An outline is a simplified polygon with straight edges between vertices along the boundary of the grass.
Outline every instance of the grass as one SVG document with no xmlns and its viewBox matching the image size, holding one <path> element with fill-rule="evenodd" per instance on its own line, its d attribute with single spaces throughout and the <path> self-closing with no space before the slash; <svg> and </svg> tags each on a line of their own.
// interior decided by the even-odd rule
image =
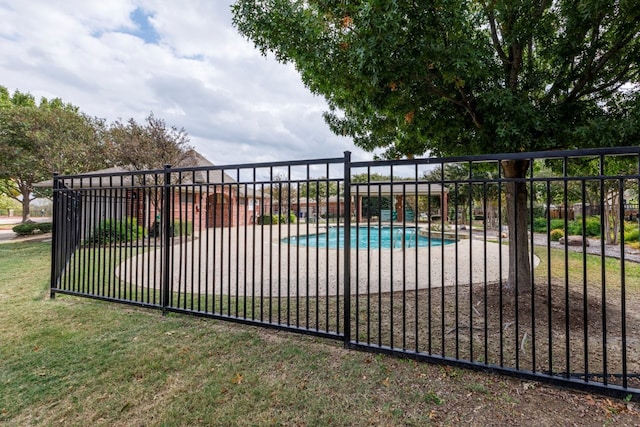
<svg viewBox="0 0 640 427">
<path fill-rule="evenodd" d="M 512 292 L 496 284 L 426 289 L 415 292 L 361 296 L 352 299 L 352 313 L 358 314 L 357 324 L 352 324 L 352 334 L 357 341 L 376 345 L 405 348 L 419 352 L 526 370 L 578 375 L 582 372 L 618 374 L 623 371 L 621 308 L 621 276 L 620 261 L 605 258 L 606 287 L 602 283 L 602 258 L 570 252 L 552 249 L 548 258 L 544 249 L 536 248 L 542 264 L 535 270 L 536 297 L 524 296 L 516 299 Z M 341 304 L 336 298 L 259 298 L 201 295 L 183 287 L 180 292 L 172 292 L 170 304 L 178 308 L 293 325 L 332 333 L 343 331 Z M 95 252 L 80 250 L 74 264 L 77 271 L 88 272 L 91 266 L 105 266 L 107 274 L 98 274 L 96 292 L 104 296 L 158 304 L 160 293 L 116 280 L 106 285 L 100 283 L 101 278 L 113 276 L 114 269 L 130 250 L 125 248 L 95 248 Z M 640 276 L 640 265 L 627 261 L 625 270 L 627 307 L 633 307 L 640 303 L 640 288 L 636 278 Z M 640 388 L 636 374 L 640 373 L 640 347 L 627 345 L 627 372 L 631 374 L 629 387 Z M 633 338 L 633 330 L 640 327 L 640 318 L 627 308 L 627 336 Z M 622 378 L 618 376 L 608 382 L 621 384 Z M 602 317 L 606 315 L 606 341 L 603 325 Z M 603 376 L 594 376 L 593 381 L 602 382 Z M 97 263 L 91 260 L 91 253 L 96 253 Z M 535 298 L 535 310 L 530 309 Z M 567 270 L 568 280 L 563 276 Z"/>
<path fill-rule="evenodd" d="M 602 398 L 488 374 L 344 350 L 337 342 L 178 315 L 162 316 L 160 312 L 65 296 L 48 299 L 49 245 L 45 243 L 13 243 L 0 246 L 0 424 L 11 426 L 34 425 L 385 425 L 528 425 L 533 418 L 538 425 L 561 425 L 571 419 L 578 423 L 635 425 L 639 415 L 632 403 Z"/>
</svg>

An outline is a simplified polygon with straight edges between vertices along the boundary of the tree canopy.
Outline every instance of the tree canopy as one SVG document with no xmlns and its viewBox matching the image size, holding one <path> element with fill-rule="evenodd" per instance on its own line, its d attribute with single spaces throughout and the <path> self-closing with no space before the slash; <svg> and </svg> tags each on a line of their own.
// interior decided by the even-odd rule
<svg viewBox="0 0 640 427">
<path fill-rule="evenodd" d="M 142 124 L 133 119 L 124 122 L 119 120 L 108 126 L 103 119 L 91 117 L 81 112 L 77 106 L 63 102 L 60 98 L 50 99 L 42 98 L 38 103 L 31 94 L 16 91 L 12 94 L 4 87 L 0 86 L 0 193 L 22 203 L 24 223 L 30 220 L 29 202 L 33 200 L 34 184 L 49 179 L 54 172 L 65 174 L 81 173 L 117 165 L 138 170 L 160 168 L 165 164 L 180 165 L 190 148 L 188 135 L 185 130 L 167 126 L 165 121 L 150 114 Z"/>
<path fill-rule="evenodd" d="M 4 184 L 0 188 L 2 193 L 21 202 L 23 209 L 23 221 L 29 221 L 29 203 L 32 199 L 35 183 L 49 179 L 54 172 L 65 173 L 78 173 L 106 166 L 103 144 L 100 137 L 104 121 L 82 114 L 78 108 L 57 98 L 50 100 L 43 98 L 37 103 L 32 95 L 16 91 L 11 97 L 5 87 L 0 87 L 0 178 Z"/>
<path fill-rule="evenodd" d="M 640 98 L 638 94 L 640 46 L 640 11 L 635 0 L 465 0 L 416 2 L 412 1 L 238 0 L 233 7 L 234 23 L 242 34 L 254 42 L 263 53 L 272 52 L 279 61 L 294 63 L 311 92 L 324 96 L 330 106 L 325 118 L 335 133 L 353 137 L 355 144 L 367 150 L 384 149 L 386 157 L 394 158 L 424 154 L 451 155 L 496 152 L 515 152 L 578 147 L 637 145 L 640 125 Z"/>
<path fill-rule="evenodd" d="M 113 164 L 138 170 L 162 168 L 166 163 L 175 167 L 181 165 L 188 151 L 192 148 L 189 144 L 189 138 L 187 132 L 174 126 L 168 126 L 164 120 L 151 113 L 142 124 L 132 118 L 125 122 L 118 120 L 109 127 L 106 138 Z"/>
<path fill-rule="evenodd" d="M 237 0 L 233 8 L 233 21 L 240 33 L 253 41 L 263 54 L 273 53 L 279 61 L 293 63 L 311 92 L 324 96 L 330 108 L 324 117 L 335 134 L 353 137 L 354 144 L 368 151 L 383 150 L 383 158 L 401 158 L 429 153 L 436 156 L 518 152 L 586 147 L 636 145 L 640 135 L 640 11 L 635 0 L 465 0 L 395 1 L 373 0 L 338 1 L 332 0 Z M 514 180 L 505 185 L 509 246 L 509 286 L 515 286 L 517 274 L 522 289 L 531 290 L 526 217 L 527 188 L 525 183 Z M 503 160 L 501 164 L 505 178 L 524 178 L 530 165 L 528 160 Z"/>
</svg>

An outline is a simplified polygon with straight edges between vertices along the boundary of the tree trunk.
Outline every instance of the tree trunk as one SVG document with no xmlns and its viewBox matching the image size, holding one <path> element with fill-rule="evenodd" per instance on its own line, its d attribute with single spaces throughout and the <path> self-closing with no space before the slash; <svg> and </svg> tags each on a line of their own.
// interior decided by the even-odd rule
<svg viewBox="0 0 640 427">
<path fill-rule="evenodd" d="M 605 204 L 604 221 L 604 225 L 605 243 L 609 245 L 615 245 L 619 242 L 617 240 L 618 234 L 617 230 L 619 226 L 618 220 L 619 216 L 619 211 L 618 206 L 619 200 L 618 198 L 619 194 L 616 194 L 615 190 L 608 190 L 605 199 L 604 206 Z"/>
<path fill-rule="evenodd" d="M 22 202 L 22 223 L 26 223 L 31 222 L 30 209 L 30 204 L 31 192 L 29 188 L 25 187 L 21 187 L 20 189 L 22 197 L 21 204 Z"/>
<path fill-rule="evenodd" d="M 515 291 L 519 294 L 532 292 L 531 270 L 529 250 L 528 221 L 528 194 L 526 182 L 507 182 L 505 186 L 508 229 L 509 255 L 509 275 L 506 287 Z M 524 178 L 531 163 L 527 160 L 505 160 L 501 162 L 505 178 Z"/>
</svg>

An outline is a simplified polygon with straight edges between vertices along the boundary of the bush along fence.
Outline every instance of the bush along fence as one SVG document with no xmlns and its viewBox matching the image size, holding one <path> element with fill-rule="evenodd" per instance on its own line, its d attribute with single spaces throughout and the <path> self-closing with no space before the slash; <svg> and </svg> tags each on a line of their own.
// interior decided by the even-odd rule
<svg viewBox="0 0 640 427">
<path fill-rule="evenodd" d="M 640 398 L 640 261 L 637 205 L 640 182 L 640 147 L 389 161 L 351 162 L 349 152 L 342 158 L 175 169 L 54 177 L 54 233 L 52 253 L 51 294 L 76 295 L 305 333 L 343 341 L 346 347 L 507 374 L 621 397 Z M 525 176 L 505 178 L 504 165 L 513 160 L 525 165 Z"/>
</svg>

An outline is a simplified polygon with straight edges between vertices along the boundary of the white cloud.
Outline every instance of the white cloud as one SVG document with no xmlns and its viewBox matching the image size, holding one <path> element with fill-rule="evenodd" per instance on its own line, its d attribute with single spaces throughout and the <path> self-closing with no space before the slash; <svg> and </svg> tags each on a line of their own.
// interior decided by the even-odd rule
<svg viewBox="0 0 640 427">
<path fill-rule="evenodd" d="M 134 118 L 141 121 L 152 111 L 171 125 L 185 128 L 194 146 L 213 162 L 219 164 L 329 157 L 340 157 L 345 150 L 354 151 L 354 159 L 370 159 L 371 155 L 354 147 L 350 140 L 332 135 L 320 115 L 326 107 L 323 100 L 308 93 L 294 68 L 263 57 L 231 25 L 230 2 L 201 0 L 170 2 L 158 0 L 38 0 L 20 1 L 0 0 L 0 52 L 0 85 L 48 98 L 59 97 L 80 107 L 83 112 L 109 120 Z M 151 45 L 140 38 L 131 15 L 135 10 L 144 12 L 157 37 L 157 43 Z"/>
</svg>

